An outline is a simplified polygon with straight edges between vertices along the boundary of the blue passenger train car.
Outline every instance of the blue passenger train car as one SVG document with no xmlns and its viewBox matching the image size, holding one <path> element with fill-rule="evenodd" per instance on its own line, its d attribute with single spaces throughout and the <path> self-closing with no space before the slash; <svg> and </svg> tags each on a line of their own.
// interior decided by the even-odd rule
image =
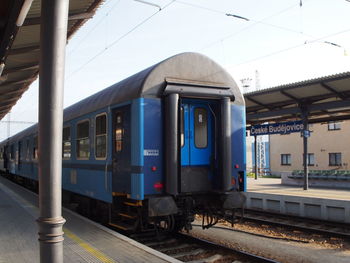
<svg viewBox="0 0 350 263">
<path fill-rule="evenodd" d="M 169 230 L 188 229 L 196 214 L 206 215 L 209 227 L 225 215 L 227 211 L 243 206 L 246 181 L 245 176 L 245 108 L 243 96 L 232 77 L 220 66 L 205 56 L 195 53 L 184 53 L 172 57 L 146 69 L 65 109 L 62 148 L 62 182 L 64 202 L 76 204 L 79 211 L 124 230 L 140 231 L 159 225 Z M 15 179 L 35 188 L 38 178 L 38 143 L 37 124 L 0 143 L 0 168 Z"/>
</svg>

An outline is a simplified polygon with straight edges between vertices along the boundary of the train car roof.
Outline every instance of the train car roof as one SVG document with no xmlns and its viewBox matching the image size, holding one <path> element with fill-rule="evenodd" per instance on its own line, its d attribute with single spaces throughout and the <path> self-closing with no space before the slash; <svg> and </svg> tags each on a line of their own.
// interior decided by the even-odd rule
<svg viewBox="0 0 350 263">
<path fill-rule="evenodd" d="M 164 96 L 167 86 L 181 86 L 181 90 L 191 89 L 194 90 L 209 90 L 212 88 L 218 88 L 214 92 L 220 93 L 221 91 L 232 99 L 234 104 L 245 106 L 243 97 L 238 86 L 229 73 L 214 61 L 203 55 L 196 53 L 189 52 L 179 54 L 162 61 L 111 86 L 95 94 L 88 97 L 64 110 L 64 121 L 68 121 L 78 117 L 98 110 L 109 106 L 129 101 L 133 99 L 142 97 L 157 98 Z M 25 137 L 35 132 L 37 128 L 37 123 L 23 131 L 12 137 L 11 140 L 22 137 Z"/>
<path fill-rule="evenodd" d="M 239 88 L 231 76 L 220 66 L 217 63 L 205 56 L 197 53 L 181 53 L 152 66 L 121 81 L 71 106 L 66 109 L 64 113 L 64 120 L 67 121 L 88 113 L 98 110 L 107 106 L 125 102 L 136 98 L 145 97 L 154 97 L 158 98 L 162 97 L 167 84 L 176 80 L 183 85 L 183 90 L 188 86 L 196 88 L 201 88 L 205 87 L 207 83 L 213 86 L 222 87 L 226 87 L 235 104 L 244 105 L 244 100 Z"/>
</svg>

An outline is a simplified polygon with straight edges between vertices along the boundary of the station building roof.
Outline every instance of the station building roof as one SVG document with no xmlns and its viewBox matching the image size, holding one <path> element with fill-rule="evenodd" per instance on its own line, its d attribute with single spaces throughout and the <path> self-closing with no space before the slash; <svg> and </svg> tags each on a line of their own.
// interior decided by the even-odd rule
<svg viewBox="0 0 350 263">
<path fill-rule="evenodd" d="M 29 87 L 31 83 L 37 79 L 39 71 L 40 39 L 41 9 L 41 0 L 1 0 L 0 3 L 0 94 L 0 120 L 7 114 Z M 70 0 L 69 7 L 69 11 L 67 37 L 69 39 L 88 19 L 92 18 L 96 10 L 104 0 Z M 27 4 L 29 4 L 30 8 L 26 16 L 23 17 L 23 13 Z M 21 26 L 21 20 L 25 19 Z"/>
<path fill-rule="evenodd" d="M 337 121 L 350 119 L 350 72 L 345 72 L 337 74 L 283 85 L 267 89 L 247 93 L 243 94 L 246 102 L 246 115 L 248 128 L 251 125 L 267 122 L 277 122 L 299 120 L 302 118 L 302 112 L 307 110 L 309 123 L 316 123 L 332 121 Z"/>
</svg>

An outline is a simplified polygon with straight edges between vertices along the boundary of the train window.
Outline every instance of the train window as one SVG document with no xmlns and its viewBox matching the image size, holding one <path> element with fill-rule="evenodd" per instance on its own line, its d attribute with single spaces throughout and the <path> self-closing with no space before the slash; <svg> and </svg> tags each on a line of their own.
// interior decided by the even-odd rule
<svg viewBox="0 0 350 263">
<path fill-rule="evenodd" d="M 13 144 L 10 146 L 10 159 L 13 160 L 15 159 L 15 148 Z"/>
<path fill-rule="evenodd" d="M 77 124 L 77 157 L 80 158 L 85 159 L 89 158 L 90 154 L 90 149 L 89 130 L 89 121 L 87 120 Z"/>
<path fill-rule="evenodd" d="M 71 157 L 71 134 L 70 127 L 64 127 L 63 130 L 62 147 L 62 157 L 65 159 L 70 159 Z"/>
<path fill-rule="evenodd" d="M 26 150 L 26 145 L 24 141 L 19 143 L 21 143 L 21 153 L 20 154 L 21 160 L 25 160 L 26 154 L 25 156 Z"/>
<path fill-rule="evenodd" d="M 115 137 L 115 151 L 117 152 L 121 152 L 122 150 L 123 132 L 122 121 L 123 123 L 122 113 L 120 112 L 118 112 L 116 116 L 116 120 Z"/>
<path fill-rule="evenodd" d="M 0 160 L 3 160 L 3 148 L 0 148 Z"/>
<path fill-rule="evenodd" d="M 184 109 L 182 106 L 180 109 L 180 133 L 181 147 L 183 147 L 185 142 L 184 139 L 184 124 L 185 126 L 184 119 Z"/>
<path fill-rule="evenodd" d="M 106 145 L 107 139 L 107 118 L 106 114 L 104 114 L 96 117 L 95 124 L 95 157 L 98 158 L 106 158 L 106 149 L 107 143 Z"/>
<path fill-rule="evenodd" d="M 207 110 L 204 108 L 199 108 L 199 107 L 194 109 L 194 128 L 195 142 L 195 146 L 198 148 L 206 148 L 208 143 L 208 133 L 207 114 Z"/>
<path fill-rule="evenodd" d="M 34 159 L 38 159 L 38 136 L 36 136 L 34 137 L 33 146 L 33 154 L 32 158 Z"/>
<path fill-rule="evenodd" d="M 26 146 L 25 159 L 28 160 L 30 159 L 30 143 L 28 138 L 26 141 Z"/>
<path fill-rule="evenodd" d="M 24 151 L 23 147 L 24 148 L 21 141 L 19 141 L 18 144 L 18 160 L 21 160 L 19 161 L 23 160 L 23 149 Z"/>
</svg>

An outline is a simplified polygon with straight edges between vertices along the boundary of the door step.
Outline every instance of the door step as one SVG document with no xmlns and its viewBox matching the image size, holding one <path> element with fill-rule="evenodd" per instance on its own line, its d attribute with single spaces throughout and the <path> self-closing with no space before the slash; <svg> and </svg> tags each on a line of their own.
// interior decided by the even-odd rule
<svg viewBox="0 0 350 263">
<path fill-rule="evenodd" d="M 124 204 L 128 206 L 133 206 L 135 207 L 142 206 L 142 201 L 140 200 L 133 201 L 131 200 L 127 200 L 129 201 L 125 201 Z"/>
<path fill-rule="evenodd" d="M 136 219 L 138 217 L 137 214 L 130 214 L 122 213 L 118 213 L 119 216 L 130 219 Z"/>
<path fill-rule="evenodd" d="M 108 223 L 109 225 L 124 231 L 134 231 L 134 226 L 128 224 L 123 222 L 113 223 L 110 222 Z"/>
</svg>

